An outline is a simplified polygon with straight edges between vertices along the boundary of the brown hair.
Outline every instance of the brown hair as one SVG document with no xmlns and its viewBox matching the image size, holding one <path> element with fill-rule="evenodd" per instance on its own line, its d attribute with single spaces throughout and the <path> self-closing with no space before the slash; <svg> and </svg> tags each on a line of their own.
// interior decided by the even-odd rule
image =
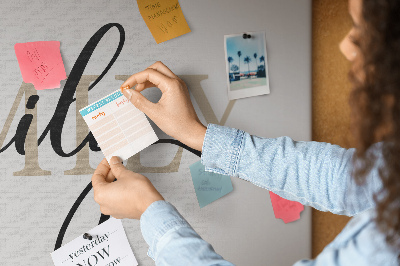
<svg viewBox="0 0 400 266">
<path fill-rule="evenodd" d="M 350 75 L 354 89 L 351 96 L 350 103 L 352 107 L 354 120 L 354 130 L 357 143 L 356 161 L 360 162 L 354 172 L 355 179 L 361 184 L 375 164 L 377 158 L 367 150 L 377 141 L 382 141 L 382 157 L 385 165 L 379 169 L 379 173 L 383 187 L 374 197 L 377 214 L 376 221 L 379 228 L 386 237 L 387 243 L 398 250 L 400 249 L 400 18 L 400 0 L 363 0 L 362 9 L 362 19 L 361 32 L 355 43 L 359 48 L 362 56 L 362 62 L 359 66 L 354 65 Z M 360 69 L 363 74 L 360 79 Z"/>
</svg>

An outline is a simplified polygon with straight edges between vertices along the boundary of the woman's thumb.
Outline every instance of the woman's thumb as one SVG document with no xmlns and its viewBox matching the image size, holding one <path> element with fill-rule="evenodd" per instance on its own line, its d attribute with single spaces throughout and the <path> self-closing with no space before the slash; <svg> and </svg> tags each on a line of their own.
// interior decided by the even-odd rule
<svg viewBox="0 0 400 266">
<path fill-rule="evenodd" d="M 126 169 L 124 165 L 123 166 L 122 161 L 119 157 L 115 156 L 114 156 L 110 159 L 109 163 L 111 170 L 114 175 L 117 179 L 121 177 L 122 177 L 122 171 L 123 173 Z"/>
<path fill-rule="evenodd" d="M 123 92 L 124 96 L 129 99 L 132 104 L 141 111 L 148 115 L 148 113 L 151 109 L 152 105 L 154 105 L 155 104 L 151 102 L 139 92 L 134 90 L 135 89 L 124 89 Z"/>
</svg>

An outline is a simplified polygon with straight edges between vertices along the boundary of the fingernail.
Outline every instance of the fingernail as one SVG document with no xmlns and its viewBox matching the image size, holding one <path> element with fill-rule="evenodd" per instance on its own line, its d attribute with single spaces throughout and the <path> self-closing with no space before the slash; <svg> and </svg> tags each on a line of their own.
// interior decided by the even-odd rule
<svg viewBox="0 0 400 266">
<path fill-rule="evenodd" d="M 130 100 L 132 96 L 132 91 L 129 89 L 125 89 L 124 91 L 123 89 L 123 93 L 126 98 L 128 98 L 128 100 Z"/>
<path fill-rule="evenodd" d="M 110 163 L 113 164 L 117 164 L 122 163 L 122 161 L 120 157 L 114 156 L 110 159 Z"/>
<path fill-rule="evenodd" d="M 121 92 L 123 92 L 123 91 L 131 88 L 129 87 L 131 86 L 127 85 L 123 87 L 121 85 Z"/>
</svg>

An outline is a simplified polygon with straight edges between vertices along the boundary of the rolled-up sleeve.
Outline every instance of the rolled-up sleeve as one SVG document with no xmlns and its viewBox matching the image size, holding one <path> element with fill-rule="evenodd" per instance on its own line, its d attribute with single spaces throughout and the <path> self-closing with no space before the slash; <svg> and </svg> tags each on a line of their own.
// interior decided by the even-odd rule
<svg viewBox="0 0 400 266">
<path fill-rule="evenodd" d="M 140 218 L 140 222 L 142 234 L 149 247 L 148 256 L 155 260 L 157 265 L 234 265 L 225 260 L 215 252 L 211 245 L 202 239 L 193 229 L 189 224 L 179 213 L 174 206 L 165 201 L 156 201 L 149 206 Z"/>
<path fill-rule="evenodd" d="M 207 171 L 238 177 L 275 193 L 284 198 L 314 207 L 319 210 L 351 216 L 375 206 L 373 194 L 379 190 L 381 186 L 378 170 L 374 169 L 370 174 L 364 186 L 358 186 L 351 176 L 352 170 L 352 158 L 356 149 L 346 149 L 328 143 L 295 141 L 288 137 L 270 138 L 263 138 L 252 136 L 241 130 L 210 124 L 209 123 L 203 144 L 202 156 L 201 161 Z"/>
</svg>

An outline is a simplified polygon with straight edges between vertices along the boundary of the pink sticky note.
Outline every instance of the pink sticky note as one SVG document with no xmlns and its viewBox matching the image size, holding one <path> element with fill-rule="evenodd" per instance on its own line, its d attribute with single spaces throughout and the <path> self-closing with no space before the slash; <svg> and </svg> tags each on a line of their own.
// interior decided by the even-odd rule
<svg viewBox="0 0 400 266">
<path fill-rule="evenodd" d="M 300 213 L 304 210 L 304 206 L 298 202 L 292 201 L 287 200 L 277 195 L 270 191 L 271 192 L 269 192 L 275 216 L 278 219 L 282 219 L 285 223 L 289 223 L 298 220 L 300 217 Z"/>
<path fill-rule="evenodd" d="M 66 74 L 60 51 L 60 42 L 56 41 L 37 41 L 39 42 L 17 43 L 14 47 L 24 83 L 33 83 L 36 90 L 60 88 L 60 81 L 66 79 Z"/>
</svg>

